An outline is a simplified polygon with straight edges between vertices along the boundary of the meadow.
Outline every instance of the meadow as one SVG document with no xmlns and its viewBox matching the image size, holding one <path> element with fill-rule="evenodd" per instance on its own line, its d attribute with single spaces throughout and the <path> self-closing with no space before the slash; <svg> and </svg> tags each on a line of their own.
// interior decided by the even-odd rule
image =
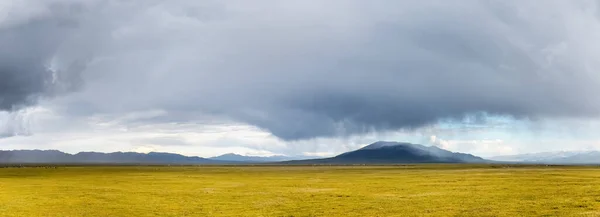
<svg viewBox="0 0 600 217">
<path fill-rule="evenodd" d="M 600 167 L 487 165 L 406 165 L 384 166 L 273 166 L 95 166 L 15 167 L 0 168 L 0 216 L 224 216 L 556 216 L 600 216 Z"/>
</svg>

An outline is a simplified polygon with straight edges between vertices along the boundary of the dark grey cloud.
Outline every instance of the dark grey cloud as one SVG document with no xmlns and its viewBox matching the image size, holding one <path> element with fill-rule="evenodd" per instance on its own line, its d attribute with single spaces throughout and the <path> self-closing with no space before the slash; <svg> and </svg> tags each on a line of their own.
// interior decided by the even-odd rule
<svg viewBox="0 0 600 217">
<path fill-rule="evenodd" d="M 93 51 L 93 56 L 88 59 L 82 79 L 86 84 L 82 90 L 53 101 L 50 106 L 69 114 L 126 113 L 140 110 L 159 109 L 167 112 L 156 121 L 194 122 L 198 114 L 209 114 L 260 127 L 285 140 L 298 140 L 319 137 L 330 137 L 402 129 L 415 129 L 448 119 L 459 121 L 470 114 L 505 115 L 521 118 L 597 117 L 600 110 L 599 88 L 600 46 L 596 39 L 600 36 L 600 22 L 598 18 L 598 1 L 467 1 L 451 2 L 439 0 L 419 1 L 190 1 L 174 1 L 129 2 L 105 1 L 97 5 L 86 5 L 95 15 L 75 20 L 76 26 L 61 45 L 67 54 L 54 55 L 58 61 L 80 51 L 82 37 L 93 40 L 85 49 Z M 13 81 L 25 80 L 23 93 L 16 91 L 9 105 L 25 101 L 43 90 L 42 80 L 19 77 Z M 48 49 L 35 52 L 35 58 L 43 59 L 55 50 Z M 44 70 L 22 69 L 36 78 Z M 55 29 L 44 29 L 50 35 L 62 32 Z M 31 34 L 35 41 L 44 40 Z M 0 43 L 14 43 L 12 39 Z"/>
<path fill-rule="evenodd" d="M 76 89 L 82 83 L 79 74 L 85 66 L 85 62 L 80 61 L 67 64 L 60 68 L 56 68 L 54 61 L 55 55 L 60 52 L 61 45 L 65 40 L 69 40 L 69 36 L 78 25 L 77 15 L 82 9 L 80 4 L 71 3 L 65 4 L 58 1 L 47 1 L 45 10 L 35 11 L 37 6 L 33 0 L 31 4 L 16 2 L 10 2 L 1 6 L 9 15 L 0 21 L 0 70 L 0 110 L 15 110 L 35 103 L 39 98 L 56 95 Z"/>
</svg>

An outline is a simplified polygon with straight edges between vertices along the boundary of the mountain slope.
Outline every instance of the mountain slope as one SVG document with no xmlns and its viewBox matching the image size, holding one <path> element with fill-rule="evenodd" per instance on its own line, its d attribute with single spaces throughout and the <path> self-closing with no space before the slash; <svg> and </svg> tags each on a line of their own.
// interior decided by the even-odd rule
<svg viewBox="0 0 600 217">
<path fill-rule="evenodd" d="M 68 163 L 99 164 L 103 163 L 112 164 L 215 164 L 230 163 L 232 162 L 214 160 L 197 157 L 190 157 L 177 154 L 152 152 L 145 154 L 144 153 L 128 152 L 101 153 L 97 152 L 81 152 L 73 155 L 54 150 L 15 150 L 13 151 L 0 151 L 0 163 L 10 164 L 17 163 Z"/>
<path fill-rule="evenodd" d="M 411 163 L 484 163 L 489 161 L 469 154 L 451 152 L 434 146 L 427 147 L 422 145 L 406 143 L 380 141 L 357 150 L 341 154 L 335 157 L 322 159 L 298 161 L 291 161 L 288 163 L 302 163 L 313 164 L 324 163 L 357 164 L 366 164 Z"/>
</svg>

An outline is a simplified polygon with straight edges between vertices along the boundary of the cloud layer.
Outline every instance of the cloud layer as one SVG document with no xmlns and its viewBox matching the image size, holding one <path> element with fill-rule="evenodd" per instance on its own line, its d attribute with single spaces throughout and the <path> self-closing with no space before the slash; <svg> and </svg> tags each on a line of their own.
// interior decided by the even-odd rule
<svg viewBox="0 0 600 217">
<path fill-rule="evenodd" d="M 15 106 L 32 104 L 41 96 L 55 96 L 45 104 L 66 116 L 85 116 L 93 114 L 125 114 L 136 111 L 157 110 L 166 111 L 161 117 L 144 119 L 150 122 L 203 122 L 206 115 L 259 127 L 284 140 L 299 140 L 320 137 L 335 137 L 379 131 L 415 129 L 445 120 L 460 120 L 471 114 L 506 115 L 523 118 L 597 117 L 599 112 L 600 70 L 600 14 L 598 1 L 492 1 L 361 1 L 357 0 L 331 1 L 112 1 L 38 0 L 21 2 L 0 6 L 15 16 L 0 19 L 0 48 L 0 67 L 0 110 L 12 110 Z"/>
</svg>

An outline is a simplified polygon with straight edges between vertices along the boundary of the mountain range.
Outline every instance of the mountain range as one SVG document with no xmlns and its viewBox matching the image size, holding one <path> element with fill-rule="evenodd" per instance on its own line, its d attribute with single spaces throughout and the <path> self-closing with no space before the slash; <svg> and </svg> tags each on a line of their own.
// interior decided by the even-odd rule
<svg viewBox="0 0 600 217">
<path fill-rule="evenodd" d="M 146 164 L 226 164 L 232 162 L 214 160 L 198 157 L 190 157 L 177 154 L 152 152 L 148 153 L 124 152 L 105 153 L 93 152 L 81 152 L 73 155 L 55 150 L 15 150 L 13 151 L 0 151 L 0 163 L 9 164 L 19 163 L 60 164 Z"/>
<path fill-rule="evenodd" d="M 435 146 L 426 146 L 408 143 L 379 141 L 359 149 L 328 158 L 310 159 L 305 156 L 296 156 L 292 157 L 284 156 L 259 157 L 255 156 L 245 156 L 232 153 L 209 158 L 184 156 L 179 154 L 152 152 L 148 153 L 124 152 L 105 153 L 95 152 L 82 152 L 75 154 L 70 154 L 54 150 L 24 150 L 0 151 L 0 164 L 19 164 L 23 163 L 40 164 L 178 164 L 182 165 L 205 164 L 249 164 L 261 163 L 294 164 L 394 164 L 417 163 L 518 163 L 563 164 L 600 164 L 600 152 L 596 151 L 574 152 L 550 152 L 531 154 L 504 156 L 493 157 L 488 160 L 469 154 L 448 151 Z"/>
<path fill-rule="evenodd" d="M 531 163 L 554 164 L 600 164 L 600 151 L 559 151 L 557 152 L 546 152 L 526 154 L 514 155 L 501 156 L 491 157 L 490 160 L 506 162 Z"/>
<path fill-rule="evenodd" d="M 232 153 L 210 158 L 190 157 L 177 154 L 152 152 L 147 154 L 143 153 L 127 152 L 102 153 L 96 152 L 81 152 L 73 155 L 54 150 L 28 150 L 0 151 L 0 163 L 8 164 L 17 163 L 30 163 L 51 164 L 49 163 L 82 164 L 229 164 L 262 163 L 306 164 L 313 164 L 317 163 L 330 164 L 367 164 L 371 163 L 382 164 L 405 163 L 479 163 L 486 162 L 486 160 L 469 154 L 457 153 L 445 150 L 432 146 L 428 147 L 416 144 L 380 141 L 354 151 L 344 153 L 335 157 L 329 158 L 302 160 L 311 157 L 301 156 L 292 157 L 282 156 L 263 157 L 249 156 L 244 156 Z"/>
</svg>

